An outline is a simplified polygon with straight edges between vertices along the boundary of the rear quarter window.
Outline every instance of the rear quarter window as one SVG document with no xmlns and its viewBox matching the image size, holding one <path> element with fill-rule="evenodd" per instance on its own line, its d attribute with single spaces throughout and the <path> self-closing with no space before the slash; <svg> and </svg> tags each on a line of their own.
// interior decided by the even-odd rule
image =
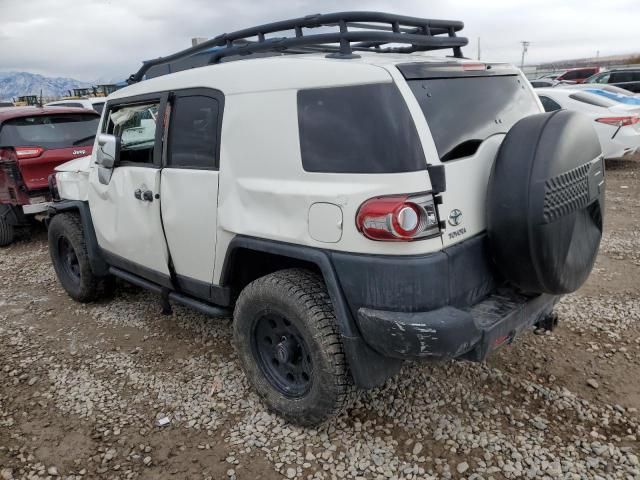
<svg viewBox="0 0 640 480">
<path fill-rule="evenodd" d="M 398 173 L 425 170 L 426 162 L 413 120 L 403 98 L 395 84 L 373 84 L 365 85 L 301 90 L 297 93 L 299 133 L 303 170 L 310 172 L 343 173 Z"/>
</svg>

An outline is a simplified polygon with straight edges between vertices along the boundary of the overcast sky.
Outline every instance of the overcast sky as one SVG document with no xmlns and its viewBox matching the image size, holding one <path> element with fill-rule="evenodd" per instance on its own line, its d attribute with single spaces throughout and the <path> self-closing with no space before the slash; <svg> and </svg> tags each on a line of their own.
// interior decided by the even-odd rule
<svg viewBox="0 0 640 480">
<path fill-rule="evenodd" d="M 191 37 L 200 36 L 207 37 L 262 23 L 309 14 L 346 10 L 378 10 L 423 17 L 463 20 L 466 26 L 461 35 L 469 37 L 469 46 L 462 50 L 466 56 L 476 58 L 477 38 L 481 37 L 482 59 L 520 63 L 521 40 L 531 41 L 526 63 L 595 56 L 598 49 L 601 56 L 640 52 L 640 0 L 381 0 L 360 1 L 350 0 L 264 0 L 233 0 L 224 2 L 213 0 L 0 0 L 0 70 L 28 71 L 53 76 L 71 77 L 84 80 L 124 78 L 137 69 L 143 60 L 171 53 L 189 46 Z"/>
</svg>

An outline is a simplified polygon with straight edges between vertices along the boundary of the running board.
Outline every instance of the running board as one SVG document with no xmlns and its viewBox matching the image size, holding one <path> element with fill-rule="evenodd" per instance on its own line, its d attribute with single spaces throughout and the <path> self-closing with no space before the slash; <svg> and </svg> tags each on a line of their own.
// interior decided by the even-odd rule
<svg viewBox="0 0 640 480">
<path fill-rule="evenodd" d="M 168 291 L 168 299 L 198 311 L 206 315 L 219 317 L 222 316 L 227 317 L 231 315 L 231 310 L 216 306 L 174 291 Z M 130 283 L 148 290 L 161 296 L 166 295 L 166 289 L 157 284 L 118 268 L 114 267 L 109 267 L 109 273 Z"/>
</svg>

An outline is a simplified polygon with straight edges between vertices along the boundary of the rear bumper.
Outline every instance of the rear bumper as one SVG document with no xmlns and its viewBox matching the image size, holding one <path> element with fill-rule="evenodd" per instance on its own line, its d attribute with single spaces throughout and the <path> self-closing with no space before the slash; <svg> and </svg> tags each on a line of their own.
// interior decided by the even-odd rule
<svg viewBox="0 0 640 480">
<path fill-rule="evenodd" d="M 463 358 L 475 361 L 483 361 L 491 351 L 509 343 L 524 330 L 545 318 L 550 312 L 559 297 L 548 295 L 541 295 L 534 297 L 527 297 L 510 292 L 500 292 L 492 295 L 468 309 L 463 309 L 447 306 L 432 311 L 408 313 L 359 308 L 357 322 L 364 340 L 375 350 L 386 357 L 413 360 L 428 358 L 435 359 Z"/>
<path fill-rule="evenodd" d="M 479 235 L 438 252 L 422 255 L 402 256 L 361 255 L 332 252 L 331 256 L 333 265 L 352 316 L 355 320 L 361 337 L 372 349 L 387 358 L 404 359 L 443 359 L 460 357 L 481 361 L 495 348 L 509 342 L 524 330 L 550 313 L 558 297 L 546 295 L 530 296 L 520 295 L 507 288 L 499 273 L 493 269 L 486 235 Z"/>
</svg>

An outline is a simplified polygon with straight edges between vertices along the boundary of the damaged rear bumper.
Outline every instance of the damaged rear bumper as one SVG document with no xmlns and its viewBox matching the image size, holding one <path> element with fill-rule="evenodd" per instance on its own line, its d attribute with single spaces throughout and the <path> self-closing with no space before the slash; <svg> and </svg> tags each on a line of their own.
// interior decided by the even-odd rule
<svg viewBox="0 0 640 480">
<path fill-rule="evenodd" d="M 524 330 L 545 318 L 552 310 L 559 297 L 544 294 L 533 297 L 529 297 L 511 292 L 499 292 L 491 295 L 469 308 L 464 309 L 448 306 L 425 312 L 394 312 L 361 307 L 358 311 L 357 322 L 364 340 L 375 350 L 386 357 L 411 360 L 428 358 L 435 359 L 463 358 L 475 361 L 483 361 L 491 351 L 510 342 Z"/>
</svg>

